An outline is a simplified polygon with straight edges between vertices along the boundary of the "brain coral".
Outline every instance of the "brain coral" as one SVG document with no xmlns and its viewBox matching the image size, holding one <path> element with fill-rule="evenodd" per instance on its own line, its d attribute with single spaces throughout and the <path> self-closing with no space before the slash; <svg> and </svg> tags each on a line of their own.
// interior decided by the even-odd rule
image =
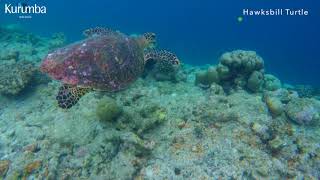
<svg viewBox="0 0 320 180">
<path fill-rule="evenodd" d="M 273 91 L 281 88 L 282 85 L 280 80 L 276 77 L 270 74 L 265 74 L 264 77 L 265 84 L 264 85 L 266 90 Z"/>
<path fill-rule="evenodd" d="M 258 71 L 264 68 L 264 62 L 262 58 L 258 55 L 257 55 L 255 51 L 254 51 L 234 50 L 236 51 L 227 52 L 222 55 L 220 59 L 220 63 L 225 66 L 226 66 L 230 69 L 232 73 L 239 73 L 243 74 L 247 73 L 251 73 L 254 71 Z"/>
<path fill-rule="evenodd" d="M 255 51 L 235 50 L 236 51 L 226 52 L 220 57 L 220 61 L 218 65 L 209 69 L 206 73 L 200 73 L 196 75 L 196 85 L 200 84 L 204 84 L 210 86 L 214 82 L 225 87 L 229 87 L 239 89 L 245 89 L 249 90 L 253 92 L 257 92 L 262 90 L 264 83 L 264 61 Z M 208 80 L 210 76 L 211 81 Z"/>
</svg>

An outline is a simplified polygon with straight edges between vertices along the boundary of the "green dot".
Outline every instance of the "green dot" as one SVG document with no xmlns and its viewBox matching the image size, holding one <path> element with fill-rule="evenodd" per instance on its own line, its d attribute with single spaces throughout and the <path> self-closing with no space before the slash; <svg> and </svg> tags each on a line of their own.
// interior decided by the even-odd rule
<svg viewBox="0 0 320 180">
<path fill-rule="evenodd" d="M 240 16 L 237 18 L 238 22 L 242 22 L 243 21 L 243 17 L 241 16 Z"/>
</svg>

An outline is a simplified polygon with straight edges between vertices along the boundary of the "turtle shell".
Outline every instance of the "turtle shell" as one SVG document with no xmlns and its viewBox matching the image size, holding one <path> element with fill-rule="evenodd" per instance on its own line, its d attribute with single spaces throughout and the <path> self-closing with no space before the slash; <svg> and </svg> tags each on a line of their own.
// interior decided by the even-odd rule
<svg viewBox="0 0 320 180">
<path fill-rule="evenodd" d="M 125 88 L 132 82 L 136 80 L 142 73 L 144 68 L 144 60 L 143 49 L 139 44 L 137 39 L 118 32 L 108 33 L 101 35 L 92 36 L 82 41 L 74 43 L 65 47 L 58 49 L 53 52 L 48 54 L 41 66 L 41 70 L 49 74 L 53 78 L 61 81 L 66 84 L 75 85 L 83 87 L 88 87 L 100 90 L 115 91 Z"/>
</svg>

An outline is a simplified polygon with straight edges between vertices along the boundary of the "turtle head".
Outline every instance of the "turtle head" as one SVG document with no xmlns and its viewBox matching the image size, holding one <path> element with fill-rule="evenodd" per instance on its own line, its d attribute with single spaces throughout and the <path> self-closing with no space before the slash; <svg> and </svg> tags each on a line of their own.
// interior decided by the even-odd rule
<svg viewBox="0 0 320 180">
<path fill-rule="evenodd" d="M 144 35 L 139 36 L 138 40 L 139 40 L 141 47 L 143 47 L 143 49 L 151 49 L 155 47 L 156 45 L 156 34 L 151 32 L 147 32 L 147 33 L 142 34 Z"/>
<path fill-rule="evenodd" d="M 62 78 L 63 73 L 63 69 L 58 61 L 54 58 L 54 54 L 50 53 L 43 59 L 43 60 L 40 67 L 41 72 L 48 74 L 48 75 L 54 79 L 59 80 Z"/>
<path fill-rule="evenodd" d="M 40 71 L 47 74 L 52 78 L 56 80 L 62 81 L 64 83 L 68 84 L 75 85 L 79 82 L 79 78 L 71 73 L 70 72 L 74 69 L 76 69 L 76 64 L 71 60 L 73 59 L 68 60 L 64 60 L 63 56 L 65 56 L 68 54 L 62 53 L 64 51 L 61 49 L 60 49 L 48 54 L 44 59 L 40 67 Z"/>
</svg>

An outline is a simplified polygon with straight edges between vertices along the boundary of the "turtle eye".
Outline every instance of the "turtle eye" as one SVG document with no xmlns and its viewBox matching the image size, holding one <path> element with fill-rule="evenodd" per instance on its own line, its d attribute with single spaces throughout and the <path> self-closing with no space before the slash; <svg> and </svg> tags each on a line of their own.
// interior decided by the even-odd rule
<svg viewBox="0 0 320 180">
<path fill-rule="evenodd" d="M 150 39 L 155 39 L 156 37 L 155 33 L 150 33 Z"/>
<path fill-rule="evenodd" d="M 177 57 L 176 58 L 174 54 L 171 58 L 171 61 L 173 65 L 179 65 L 180 63 L 179 59 Z"/>
</svg>

